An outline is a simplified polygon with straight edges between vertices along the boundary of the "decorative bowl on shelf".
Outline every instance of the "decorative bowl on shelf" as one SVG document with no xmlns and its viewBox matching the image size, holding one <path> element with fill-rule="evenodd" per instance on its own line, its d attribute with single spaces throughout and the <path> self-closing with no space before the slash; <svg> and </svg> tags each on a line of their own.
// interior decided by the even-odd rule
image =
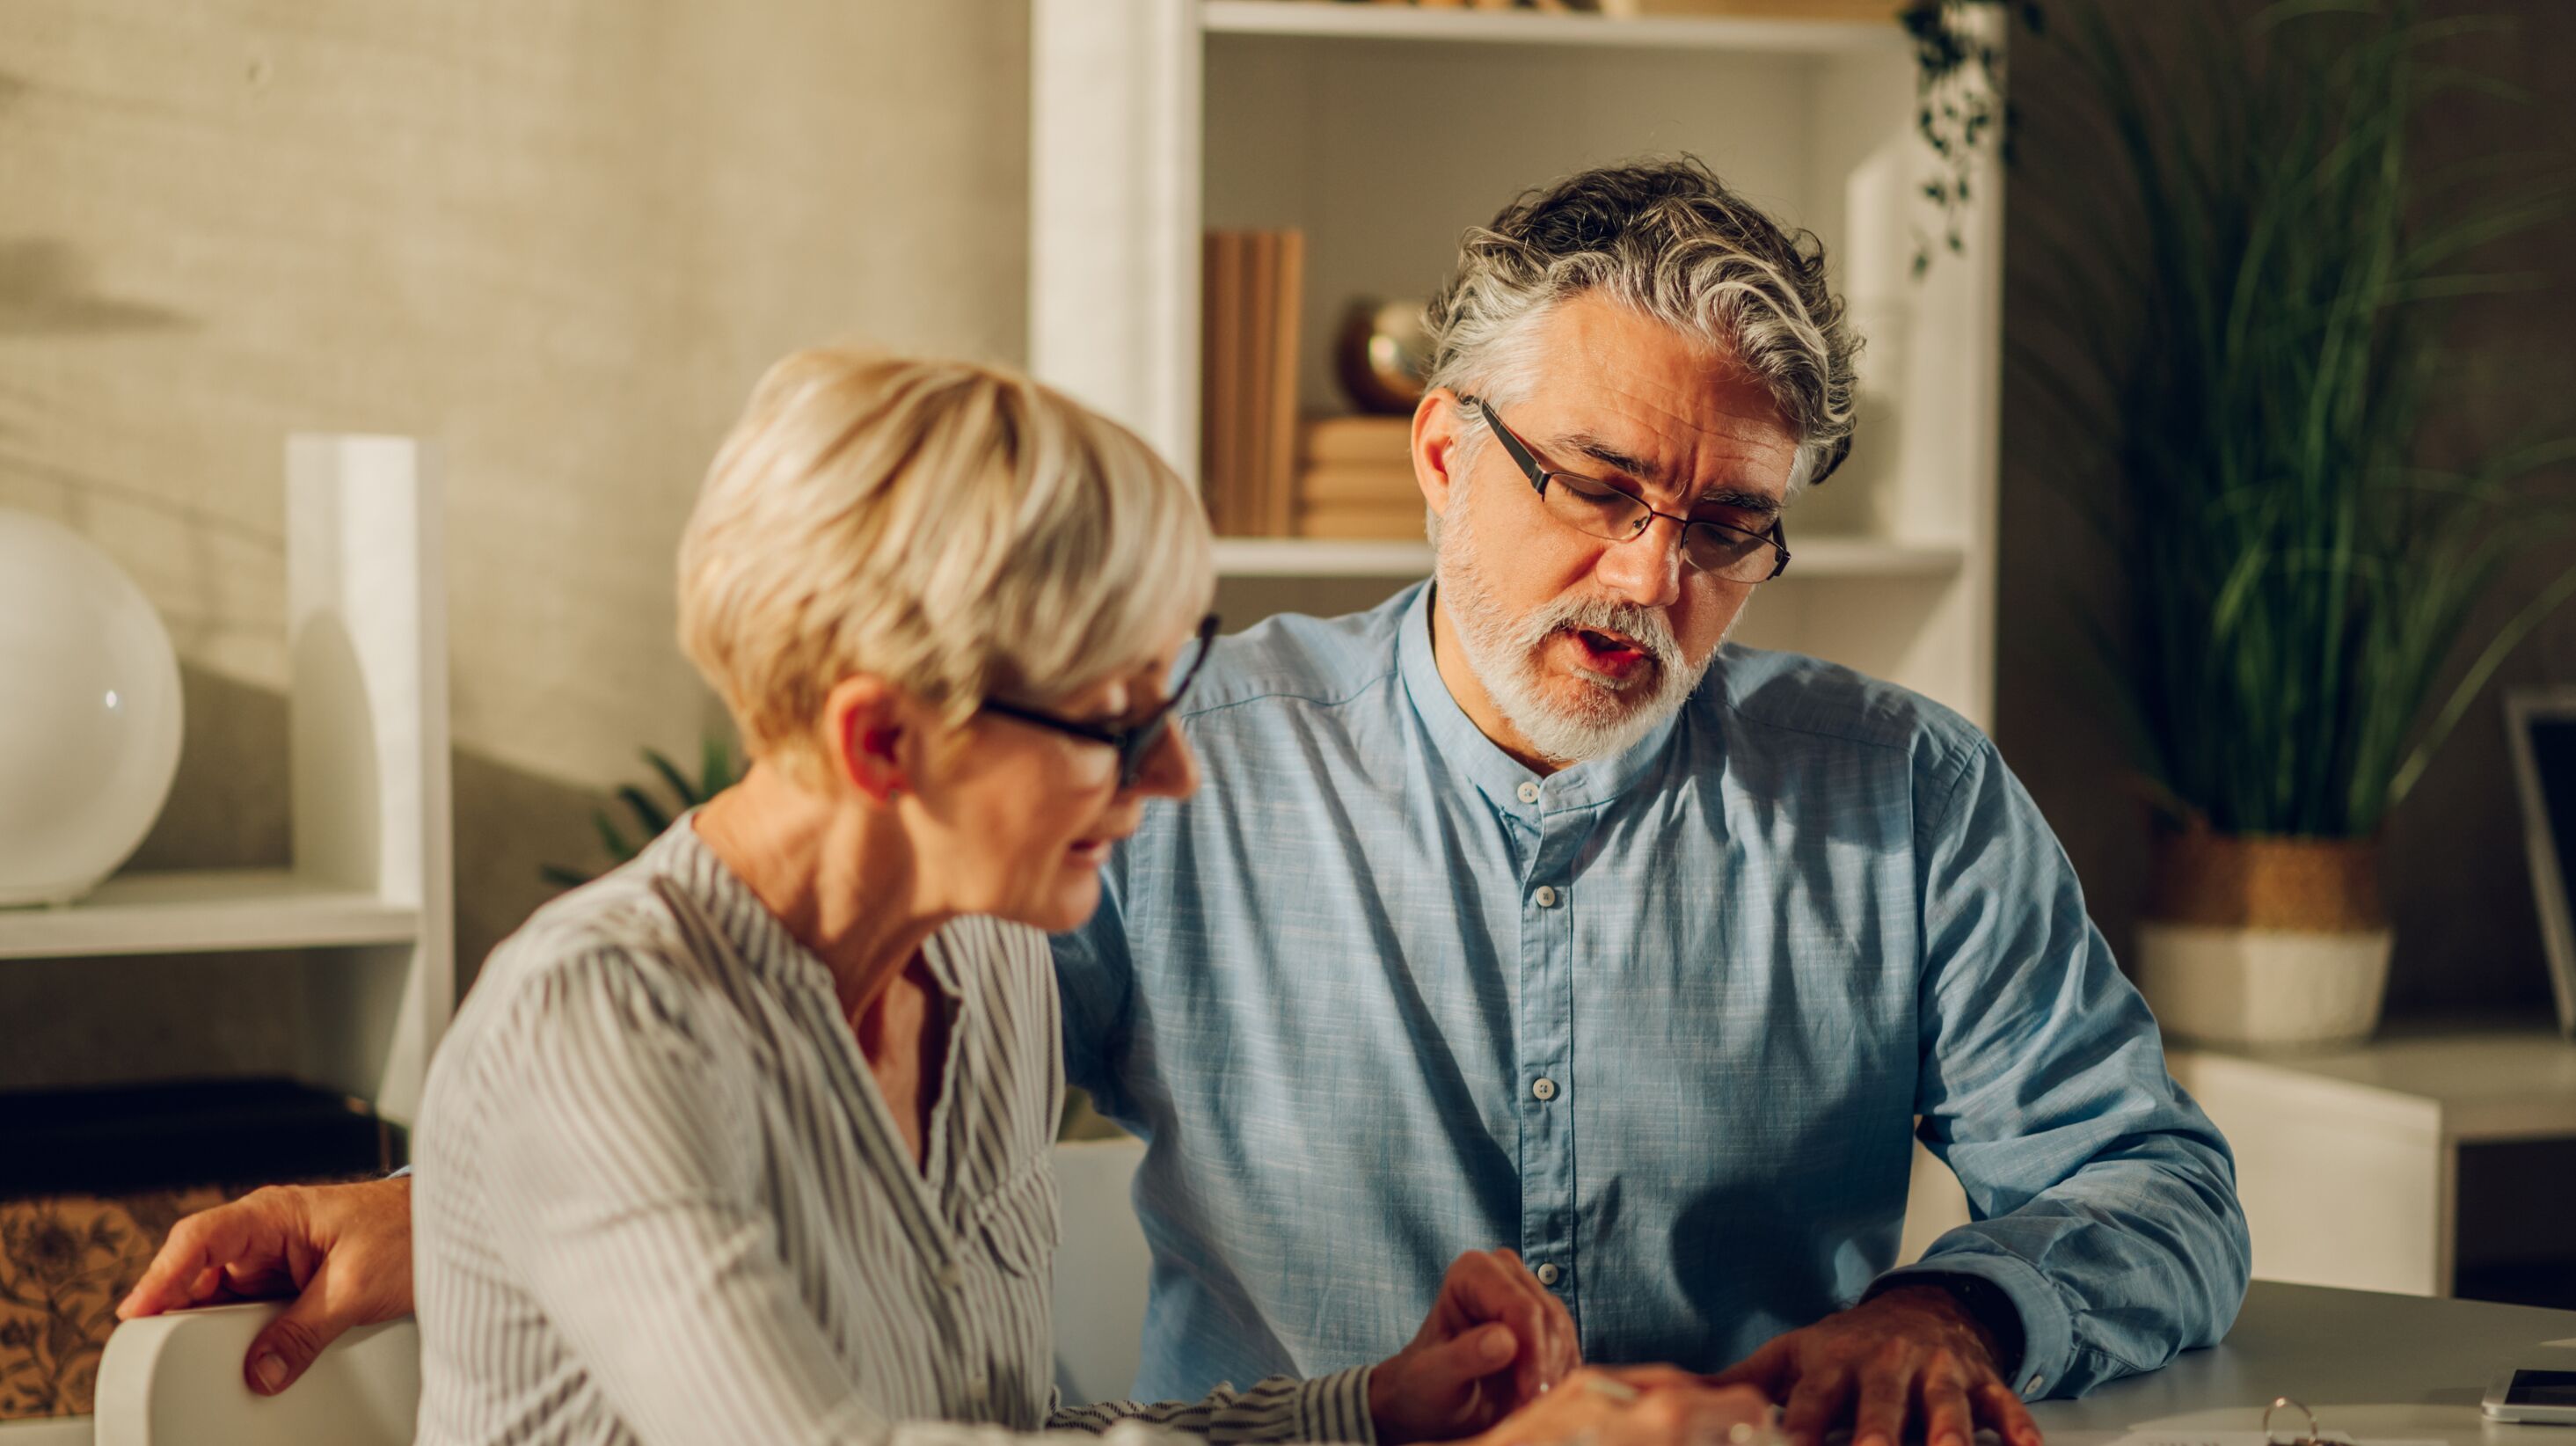
<svg viewBox="0 0 2576 1446">
<path fill-rule="evenodd" d="M 135 851 L 165 804 L 179 758 L 182 715 L 180 679 L 173 646 L 160 618 L 138 586 L 99 549 L 66 527 L 25 512 L 0 508 L 0 906 L 67 903 L 91 891 Z"/>
<path fill-rule="evenodd" d="M 1355 404 L 1364 412 L 1383 414 L 1411 413 L 1424 393 L 1428 358 L 1428 337 L 1424 322 L 1424 303 L 1418 300 L 1381 303 L 1374 299 L 1358 299 L 1350 304 L 1334 350 L 1339 379 Z"/>
</svg>

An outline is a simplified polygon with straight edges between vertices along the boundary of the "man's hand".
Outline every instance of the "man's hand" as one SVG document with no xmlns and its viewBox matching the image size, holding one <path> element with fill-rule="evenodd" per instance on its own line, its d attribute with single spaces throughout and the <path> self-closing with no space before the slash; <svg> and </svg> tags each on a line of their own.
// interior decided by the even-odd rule
<svg viewBox="0 0 2576 1446">
<path fill-rule="evenodd" d="M 1769 1422 L 1770 1406 L 1758 1391 L 1746 1386 L 1713 1387 L 1701 1378 L 1666 1365 L 1583 1369 L 1574 1372 L 1538 1402 L 1521 1409 L 1478 1438 L 1471 1446 L 1563 1446 L 1574 1441 L 1594 1446 L 1726 1446 L 1757 1439 Z"/>
<path fill-rule="evenodd" d="M 1563 1303 L 1544 1288 L 1511 1250 L 1461 1254 L 1446 1274 L 1440 1295 L 1412 1343 L 1371 1373 L 1368 1403 L 1379 1441 L 1390 1446 L 1419 1441 L 1451 1440 L 1487 1430 L 1517 1408 L 1537 1398 L 1581 1364 L 1572 1318 Z"/>
<path fill-rule="evenodd" d="M 412 1311 L 410 1180 L 401 1178 L 329 1187 L 269 1187 L 181 1220 L 117 1313 L 123 1320 L 210 1303 L 297 1293 L 295 1301 L 254 1339 L 245 1362 L 245 1380 L 259 1394 L 275 1394 L 298 1378 L 328 1344 L 352 1327 L 394 1319 Z"/>
<path fill-rule="evenodd" d="M 1977 1427 L 1994 1429 L 2008 1446 L 2042 1446 L 2041 1433 L 2016 1394 L 2000 1376 L 1992 1342 L 1954 1295 L 1936 1285 L 1905 1285 L 1804 1329 L 1781 1336 L 1713 1380 L 1718 1384 L 1748 1384 L 1787 1404 L 1782 1426 L 1796 1446 L 1819 1446 L 1828 1431 L 1848 1423 L 1854 1446 L 1900 1446 L 1909 1420 L 1920 1423 L 1927 1446 L 1970 1446 Z"/>
</svg>

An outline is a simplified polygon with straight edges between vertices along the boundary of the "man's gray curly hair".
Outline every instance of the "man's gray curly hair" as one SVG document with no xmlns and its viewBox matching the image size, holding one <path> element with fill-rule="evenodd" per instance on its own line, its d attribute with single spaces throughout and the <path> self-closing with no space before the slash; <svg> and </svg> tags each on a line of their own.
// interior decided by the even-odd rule
<svg viewBox="0 0 2576 1446">
<path fill-rule="evenodd" d="M 1765 387 L 1799 442 L 1788 494 L 1826 479 L 1849 451 L 1854 415 L 1854 338 L 1841 300 L 1827 289 L 1822 243 L 1809 231 L 1788 232 L 1727 186 L 1698 159 L 1686 156 L 1595 168 L 1519 196 L 1493 222 L 1464 236 L 1456 272 L 1425 313 L 1430 340 L 1428 386 L 1516 401 L 1536 385 L 1529 345 L 1537 322 L 1558 302 L 1597 291 L 1731 357 Z M 1484 431 L 1469 418 L 1465 445 L 1481 447 Z"/>
</svg>

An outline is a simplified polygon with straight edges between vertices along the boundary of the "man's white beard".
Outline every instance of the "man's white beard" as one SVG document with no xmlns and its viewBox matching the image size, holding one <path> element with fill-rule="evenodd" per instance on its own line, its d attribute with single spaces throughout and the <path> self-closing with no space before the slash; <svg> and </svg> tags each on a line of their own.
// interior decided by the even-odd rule
<svg viewBox="0 0 2576 1446">
<path fill-rule="evenodd" d="M 1601 599 L 1559 599 L 1516 618 L 1484 586 L 1463 505 L 1441 527 L 1436 573 L 1440 601 L 1450 612 L 1471 669 L 1501 714 L 1540 755 L 1556 763 L 1571 763 L 1621 754 L 1671 717 L 1697 686 L 1716 654 L 1689 666 L 1660 610 Z M 1618 679 L 1577 669 L 1577 696 L 1569 702 L 1556 695 L 1539 650 L 1555 633 L 1578 628 L 1616 631 L 1636 640 L 1650 655 L 1651 669 L 1642 678 Z"/>
</svg>

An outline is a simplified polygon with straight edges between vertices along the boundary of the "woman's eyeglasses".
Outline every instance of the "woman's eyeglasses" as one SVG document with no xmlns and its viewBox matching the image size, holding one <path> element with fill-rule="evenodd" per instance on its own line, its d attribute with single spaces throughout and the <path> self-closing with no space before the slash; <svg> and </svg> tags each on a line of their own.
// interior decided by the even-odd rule
<svg viewBox="0 0 2576 1446">
<path fill-rule="evenodd" d="M 1150 714 L 1127 724 L 1092 723 L 1064 718 L 1047 711 L 998 700 L 987 700 L 978 710 L 1113 748 L 1117 753 L 1119 789 L 1123 791 L 1133 787 L 1168 728 L 1171 716 L 1206 660 L 1220 621 L 1214 613 L 1203 618 L 1191 643 L 1185 646 L 1163 700 Z"/>
</svg>

